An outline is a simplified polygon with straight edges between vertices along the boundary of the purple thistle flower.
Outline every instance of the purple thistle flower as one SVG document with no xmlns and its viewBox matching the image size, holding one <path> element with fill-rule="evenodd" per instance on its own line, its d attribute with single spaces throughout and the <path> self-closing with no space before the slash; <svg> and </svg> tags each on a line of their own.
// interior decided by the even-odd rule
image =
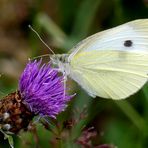
<svg viewBox="0 0 148 148">
<path fill-rule="evenodd" d="M 34 60 L 36 61 L 30 61 L 27 65 L 25 69 L 20 78 L 19 85 L 19 90 L 23 101 L 35 115 L 45 116 L 48 115 L 49 117 L 56 118 L 57 113 L 58 114 L 65 109 L 67 105 L 65 104 L 73 97 L 68 95 L 66 92 L 64 97 L 64 89 L 63 76 L 58 76 L 58 72 L 52 68 L 51 68 L 50 64 L 45 64 L 41 65 L 42 60 L 38 61 Z"/>
</svg>

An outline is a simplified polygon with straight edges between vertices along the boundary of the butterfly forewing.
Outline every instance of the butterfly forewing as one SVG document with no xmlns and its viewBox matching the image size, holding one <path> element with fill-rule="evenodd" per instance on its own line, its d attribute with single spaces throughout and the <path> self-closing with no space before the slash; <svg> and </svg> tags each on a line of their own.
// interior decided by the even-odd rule
<svg viewBox="0 0 148 148">
<path fill-rule="evenodd" d="M 121 25 L 114 28 L 103 31 L 95 34 L 83 40 L 79 43 L 72 49 L 69 57 L 69 61 L 77 54 L 81 52 L 91 51 L 96 50 L 119 50 L 125 50 L 129 51 L 136 50 L 140 52 L 142 50 L 147 50 L 148 52 L 148 19 L 140 19 L 142 20 L 137 20 Z M 131 40 L 133 44 L 132 45 L 130 48 L 125 47 L 124 44 L 126 40 Z"/>
</svg>

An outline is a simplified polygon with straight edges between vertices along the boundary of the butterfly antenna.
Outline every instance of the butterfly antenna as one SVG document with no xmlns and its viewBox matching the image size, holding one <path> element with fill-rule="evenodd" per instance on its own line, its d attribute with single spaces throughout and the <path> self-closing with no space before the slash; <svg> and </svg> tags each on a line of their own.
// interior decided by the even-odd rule
<svg viewBox="0 0 148 148">
<path fill-rule="evenodd" d="M 37 35 L 40 40 L 52 53 L 53 54 L 55 54 L 51 48 L 45 43 L 41 37 L 37 32 L 34 28 L 33 30 L 33 27 L 30 25 L 27 26 Z"/>
<path fill-rule="evenodd" d="M 50 54 L 45 54 L 43 55 L 38 56 L 30 58 L 28 59 L 31 60 L 32 60 L 44 57 L 50 57 Z"/>
</svg>

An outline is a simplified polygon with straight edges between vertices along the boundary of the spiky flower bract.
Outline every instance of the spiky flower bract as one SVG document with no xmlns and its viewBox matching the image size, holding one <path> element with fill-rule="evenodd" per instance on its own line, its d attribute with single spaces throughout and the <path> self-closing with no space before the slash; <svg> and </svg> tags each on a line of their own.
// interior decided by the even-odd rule
<svg viewBox="0 0 148 148">
<path fill-rule="evenodd" d="M 46 116 L 46 115 L 53 118 L 56 118 L 57 113 L 58 114 L 65 109 L 67 105 L 66 106 L 67 102 L 71 99 L 71 96 L 67 95 L 67 93 L 64 93 L 65 89 L 64 87 L 63 76 L 58 76 L 58 71 L 52 68 L 51 68 L 50 64 L 45 64 L 41 65 L 42 61 L 42 60 L 37 61 L 37 60 L 33 61 L 30 61 L 27 65 L 22 74 L 20 78 L 19 85 L 19 90 L 24 103 L 28 106 L 31 111 L 32 112 L 36 115 Z"/>
</svg>

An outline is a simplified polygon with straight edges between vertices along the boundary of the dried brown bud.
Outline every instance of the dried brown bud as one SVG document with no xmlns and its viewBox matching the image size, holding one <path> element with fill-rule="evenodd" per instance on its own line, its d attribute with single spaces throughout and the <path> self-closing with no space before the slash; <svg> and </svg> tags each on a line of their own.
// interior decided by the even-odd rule
<svg viewBox="0 0 148 148">
<path fill-rule="evenodd" d="M 82 133 L 82 134 L 76 141 L 76 143 L 81 145 L 83 147 L 88 148 L 92 147 L 91 142 L 92 139 L 97 136 L 97 133 L 94 129 L 94 127 L 92 127 L 85 129 Z"/>
<path fill-rule="evenodd" d="M 27 129 L 27 127 L 30 122 L 34 116 L 33 113 L 31 113 L 27 107 L 22 101 L 21 95 L 20 95 L 19 91 L 17 91 L 8 95 L 2 99 L 0 101 L 0 128 L 4 131 L 8 133 L 12 133 L 16 134 L 22 129 Z"/>
</svg>

